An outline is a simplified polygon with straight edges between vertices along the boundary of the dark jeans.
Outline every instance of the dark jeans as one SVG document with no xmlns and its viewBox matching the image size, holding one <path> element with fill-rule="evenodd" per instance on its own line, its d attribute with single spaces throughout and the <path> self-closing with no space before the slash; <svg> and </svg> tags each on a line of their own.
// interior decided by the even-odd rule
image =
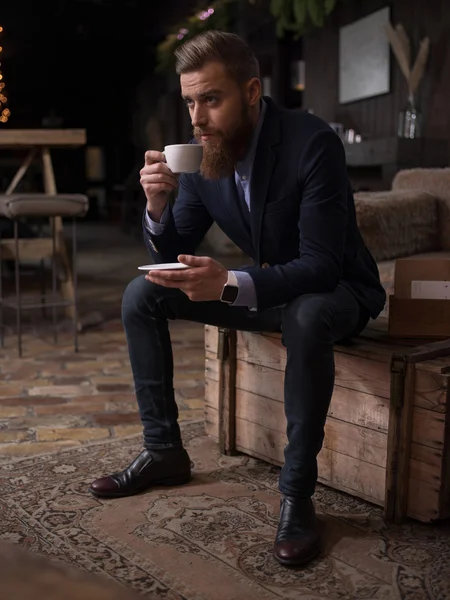
<svg viewBox="0 0 450 600">
<path fill-rule="evenodd" d="M 340 286 L 332 293 L 301 295 L 283 307 L 253 313 L 244 307 L 233 307 L 220 302 L 191 302 L 181 290 L 164 288 L 147 281 L 142 275 L 131 282 L 124 293 L 122 311 L 139 409 L 144 429 L 144 447 L 155 449 L 182 445 L 178 421 L 178 411 L 173 390 L 173 359 L 168 320 L 180 319 L 235 329 L 251 331 L 281 331 L 287 354 L 287 364 L 285 374 L 284 394 L 288 444 L 285 449 L 285 463 L 280 476 L 279 488 L 284 494 L 308 497 L 313 494 L 317 477 L 317 456 L 322 446 L 325 421 L 334 385 L 334 343 L 358 333 L 365 324 L 357 301 L 348 290 Z"/>
</svg>

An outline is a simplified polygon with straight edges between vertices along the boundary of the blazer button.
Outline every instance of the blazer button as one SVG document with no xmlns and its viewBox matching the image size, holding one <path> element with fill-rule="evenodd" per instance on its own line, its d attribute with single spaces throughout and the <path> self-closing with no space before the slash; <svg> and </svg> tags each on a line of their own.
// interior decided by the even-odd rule
<svg viewBox="0 0 450 600">
<path fill-rule="evenodd" d="M 266 263 L 266 262 L 261 265 L 262 268 L 266 268 L 270 267 L 269 263 Z"/>
</svg>

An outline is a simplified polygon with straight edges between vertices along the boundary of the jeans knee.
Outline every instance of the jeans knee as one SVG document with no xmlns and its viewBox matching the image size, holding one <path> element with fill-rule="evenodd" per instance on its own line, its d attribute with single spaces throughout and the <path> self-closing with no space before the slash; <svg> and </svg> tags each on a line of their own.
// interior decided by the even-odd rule
<svg viewBox="0 0 450 600">
<path fill-rule="evenodd" d="M 146 280 L 144 275 L 135 278 L 128 284 L 124 292 L 122 300 L 122 320 L 125 323 L 131 319 L 137 314 L 151 310 L 151 306 L 154 304 L 151 300 L 151 298 L 156 296 L 156 289 L 158 286 Z"/>
<path fill-rule="evenodd" d="M 288 303 L 283 312 L 282 326 L 283 338 L 288 338 L 291 333 L 297 340 L 300 337 L 306 340 L 312 340 L 327 334 L 330 331 L 332 323 L 332 315 L 329 304 L 322 295 L 307 294 L 294 299 Z"/>
</svg>

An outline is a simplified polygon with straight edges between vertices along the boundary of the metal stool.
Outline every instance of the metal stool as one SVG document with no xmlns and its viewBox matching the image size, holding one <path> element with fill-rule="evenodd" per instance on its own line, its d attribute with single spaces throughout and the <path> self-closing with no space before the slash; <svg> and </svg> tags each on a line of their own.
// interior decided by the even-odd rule
<svg viewBox="0 0 450 600">
<path fill-rule="evenodd" d="M 55 195 L 39 194 L 13 194 L 9 195 L 0 195 L 0 215 L 13 221 L 14 237 L 10 239 L 0 239 L 0 345 L 4 348 L 4 336 L 3 309 L 7 307 L 16 310 L 16 318 L 18 353 L 22 357 L 22 345 L 21 314 L 23 309 L 46 308 L 52 309 L 54 336 L 55 343 L 57 342 L 56 311 L 57 307 L 73 307 L 74 350 L 78 352 L 77 297 L 76 247 L 76 218 L 85 216 L 89 206 L 88 198 L 80 194 L 59 194 Z M 23 303 L 21 298 L 20 275 L 20 261 L 25 259 L 42 260 L 50 257 L 52 266 L 52 295 L 50 303 L 44 289 L 41 294 L 39 302 L 31 302 Z M 69 299 L 57 299 L 57 283 L 56 260 L 58 256 L 62 254 L 59 249 L 64 242 L 61 228 L 57 232 L 56 221 L 60 223 L 63 217 L 72 218 L 72 261 L 73 297 Z M 21 218 L 50 218 L 52 234 L 50 238 L 19 238 L 19 230 L 18 223 Z M 7 299 L 3 297 L 3 273 L 2 262 L 6 259 L 14 260 L 15 282 L 15 298 Z"/>
</svg>

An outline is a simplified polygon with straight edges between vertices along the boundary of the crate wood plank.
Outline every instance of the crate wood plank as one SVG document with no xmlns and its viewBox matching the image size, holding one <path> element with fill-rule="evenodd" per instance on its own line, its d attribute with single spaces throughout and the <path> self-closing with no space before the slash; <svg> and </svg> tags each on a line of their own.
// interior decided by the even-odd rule
<svg viewBox="0 0 450 600">
<path fill-rule="evenodd" d="M 384 504 L 385 475 L 385 469 L 376 465 L 356 459 L 324 447 L 318 455 L 319 482 L 381 506 Z M 243 453 L 279 466 L 284 463 L 284 445 L 278 432 L 266 429 L 256 424 L 236 418 L 236 449 Z M 439 503 L 439 488 L 434 485 L 411 478 L 409 487 L 408 506 L 408 516 L 426 522 L 432 521 L 440 517 L 438 509 Z M 213 433 L 218 431 L 218 411 L 207 404 L 205 408 L 205 425 L 213 432 L 211 437 L 217 441 L 219 437 Z"/>
<path fill-rule="evenodd" d="M 352 389 L 374 394 L 386 398 L 390 398 L 390 356 L 384 351 L 379 355 L 368 358 L 337 351 L 335 353 L 336 384 Z M 243 332 L 237 332 L 237 359 L 243 361 L 284 371 L 286 363 L 286 352 L 280 341 L 275 338 Z M 416 365 L 416 389 L 414 401 L 414 405 L 442 412 L 450 411 L 448 398 L 449 394 L 448 378 L 434 371 L 422 370 L 423 365 L 420 363 Z"/>
<path fill-rule="evenodd" d="M 398 357 L 394 354 L 391 364 L 391 394 L 388 433 L 388 445 L 386 469 L 385 511 L 386 519 L 400 524 L 406 515 L 410 480 L 410 460 L 413 414 L 414 407 L 413 403 L 415 387 L 415 366 L 409 362 L 405 362 L 403 354 Z"/>
<path fill-rule="evenodd" d="M 219 416 L 219 445 L 221 453 L 229 455 L 235 453 L 235 405 L 236 383 L 236 359 L 235 355 L 236 347 L 236 332 L 225 329 L 220 329 L 219 334 L 218 359 L 219 359 L 218 374 L 218 382 L 219 400 L 218 404 Z"/>
<path fill-rule="evenodd" d="M 366 329 L 364 334 L 356 338 L 350 343 L 346 345 L 335 345 L 336 352 L 353 356 L 358 356 L 383 362 L 389 362 L 391 354 L 395 351 L 397 353 L 410 352 L 424 345 L 424 338 L 416 339 L 401 339 L 391 338 L 386 335 L 380 335 L 378 331 L 375 335 L 368 335 Z M 434 357 L 424 362 L 419 362 L 417 368 L 441 374 L 445 372 L 450 372 L 450 356 Z M 260 336 L 274 340 L 281 346 L 281 334 L 264 332 L 260 333 L 248 332 L 239 332 L 245 336 Z M 443 344 L 446 342 L 437 342 Z"/>
<path fill-rule="evenodd" d="M 349 420 L 353 412 L 358 405 L 368 406 L 367 413 L 369 419 L 378 419 L 378 428 L 387 431 L 389 415 L 388 407 L 385 399 L 346 388 L 337 385 L 334 390 L 330 408 L 333 416 L 342 420 Z M 240 389 L 283 402 L 283 372 L 242 361 L 237 361 L 236 372 L 236 386 Z M 413 428 L 412 439 L 416 443 L 439 449 L 444 447 L 446 432 L 446 415 L 416 407 L 413 416 Z M 334 396 L 339 398 L 339 402 L 346 407 L 345 412 L 339 414 L 332 408 Z"/>
<path fill-rule="evenodd" d="M 319 480 L 329 485 L 337 483 L 352 491 L 353 495 L 361 493 L 370 501 L 381 505 L 384 499 L 384 486 L 385 472 L 383 468 L 348 457 L 324 448 L 319 455 L 318 462 L 320 475 Z M 263 458 L 278 465 L 282 465 L 284 461 L 284 444 L 280 442 L 280 437 L 272 430 L 266 429 L 258 425 L 241 419 L 236 419 L 236 439 L 237 449 L 243 452 Z"/>
<path fill-rule="evenodd" d="M 366 427 L 387 432 L 388 418 L 388 403 L 386 399 L 368 394 L 356 392 L 349 402 L 346 389 L 336 386 L 328 415 Z M 208 353 L 206 361 L 206 379 L 218 381 L 218 361 L 213 355 Z M 280 403 L 283 398 L 279 398 Z M 269 371 L 269 377 L 272 375 Z M 242 388 L 244 384 L 239 385 Z"/>
<path fill-rule="evenodd" d="M 214 408 L 207 404 L 206 406 L 205 404 L 204 417 L 205 433 L 218 443 L 219 439 L 219 435 L 218 434 L 219 430 L 218 426 L 219 420 L 219 416 L 218 409 Z"/>
<path fill-rule="evenodd" d="M 342 453 L 385 467 L 386 461 L 387 437 L 385 432 L 372 430 L 353 423 L 340 420 L 329 416 L 326 423 L 324 446 Z M 236 417 L 276 431 L 283 437 L 283 446 L 286 441 L 285 435 L 286 421 L 282 403 L 238 388 L 236 392 Z M 431 483 L 435 483 L 440 480 L 440 472 L 442 451 L 430 448 L 416 443 L 412 443 L 412 457 L 414 461 L 414 472 L 418 474 L 416 478 Z"/>
<path fill-rule="evenodd" d="M 208 379 L 218 381 L 219 379 L 219 375 L 220 367 L 219 362 L 220 362 L 215 353 L 209 351 L 205 351 L 205 378 Z"/>
<path fill-rule="evenodd" d="M 332 399 L 328 413 L 329 417 L 337 419 L 370 429 L 387 433 L 389 416 L 388 407 L 385 399 L 336 386 L 334 390 Z M 421 453 L 417 452 L 415 456 L 423 456 L 426 460 L 435 455 L 432 450 L 440 451 L 444 450 L 448 433 L 448 415 L 444 415 L 416 407 L 413 414 L 412 435 L 413 445 L 425 446 Z M 268 398 L 276 401 L 280 406 L 277 412 L 283 420 L 283 429 L 285 425 L 285 420 L 283 406 L 283 399 L 280 395 L 279 381 L 278 386 L 271 370 L 247 363 L 238 363 L 237 367 L 236 382 L 237 392 L 242 391 L 250 392 L 260 398 L 261 405 Z M 217 396 L 210 390 L 213 380 L 208 378 L 205 382 L 206 392 L 206 402 L 213 406 L 217 406 Z M 258 407 L 258 412 L 263 412 L 267 409 Z"/>
<path fill-rule="evenodd" d="M 329 416 L 326 424 L 324 446 L 380 466 L 386 467 L 386 457 L 387 439 L 386 432 L 372 430 L 357 423 L 340 420 Z M 236 392 L 236 417 L 246 420 L 275 431 L 283 438 L 283 448 L 286 439 L 285 434 L 286 422 L 282 403 L 238 388 Z M 412 442 L 410 460 L 411 477 L 415 479 L 435 485 L 440 483 L 443 476 L 442 471 L 443 451 Z M 206 406 L 216 410 L 218 389 L 216 381 L 206 379 Z M 209 429 L 208 434 L 217 439 L 218 433 Z"/>
<path fill-rule="evenodd" d="M 324 446 L 334 450 L 377 465 L 382 467 L 386 466 L 387 435 L 383 433 L 365 428 L 329 417 L 325 426 L 325 433 Z M 285 431 L 286 422 L 282 404 L 266 398 L 241 390 L 237 388 L 236 399 L 236 418 L 254 423 L 262 427 L 276 431 L 282 438 L 283 448 L 286 442 Z"/>
</svg>

